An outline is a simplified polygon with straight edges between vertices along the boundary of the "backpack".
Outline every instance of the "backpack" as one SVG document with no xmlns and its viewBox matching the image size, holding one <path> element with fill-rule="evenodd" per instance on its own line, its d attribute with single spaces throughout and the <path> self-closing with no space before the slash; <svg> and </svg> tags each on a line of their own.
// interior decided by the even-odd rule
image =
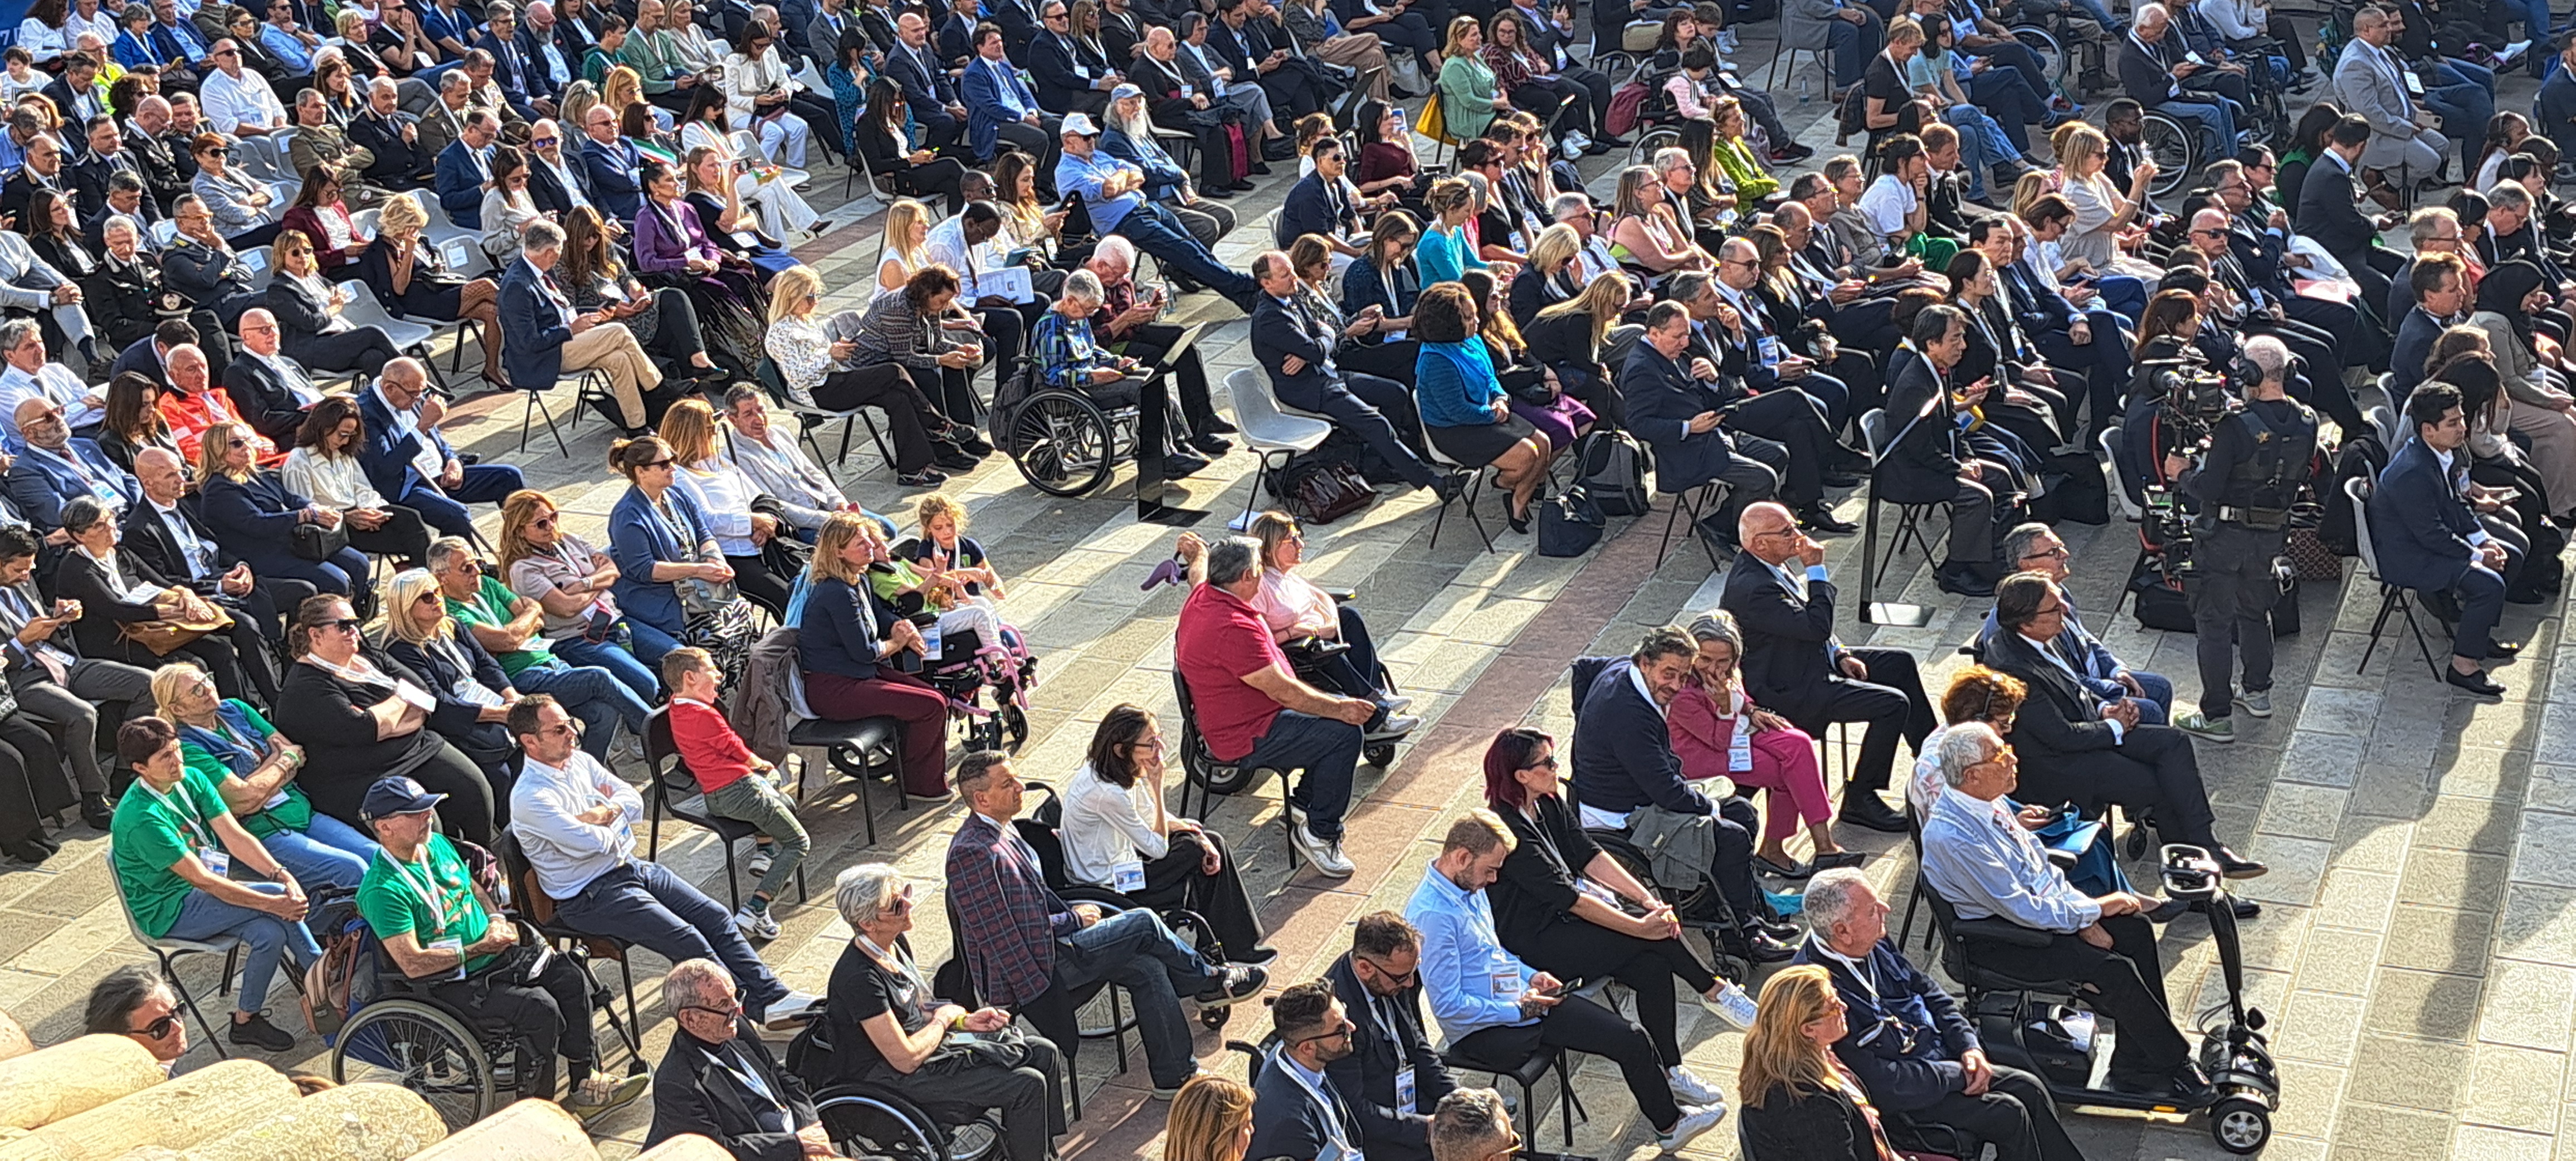
<svg viewBox="0 0 2576 1161">
<path fill-rule="evenodd" d="M 323 954 L 307 969 L 301 1000 L 307 1025 L 324 1044 L 332 1044 L 349 1017 L 375 997 L 377 962 L 371 931 L 357 912 L 353 895 L 340 895 L 315 906 L 307 927 L 318 935 Z"/>
<path fill-rule="evenodd" d="M 1603 516 L 1643 517 L 1651 507 L 1652 497 L 1646 486 L 1646 451 L 1633 436 L 1619 430 L 1595 430 L 1576 443 L 1576 485 L 1588 494 Z"/>
<path fill-rule="evenodd" d="M 2133 600 L 2133 609 L 2141 627 L 2188 634 L 2197 633 L 2187 590 L 2166 582 L 2157 559 L 2152 556 L 2141 561 L 2129 584 Z M 2294 579 L 2284 590 L 2270 613 L 2275 638 L 2295 637 L 2300 630 L 2299 583 Z"/>
<path fill-rule="evenodd" d="M 2323 518 L 2316 532 L 2319 540 L 2338 555 L 2355 556 L 2359 555 L 2359 543 L 2355 522 L 2361 515 L 2347 491 L 2347 481 L 2356 477 L 2375 481 L 2388 462 L 2388 453 L 2374 434 L 2354 434 L 2347 437 L 2334 455 L 2332 473 L 2323 500 Z"/>
<path fill-rule="evenodd" d="M 1376 497 L 1375 491 L 1355 468 L 1339 460 L 1309 455 L 1299 457 L 1269 477 L 1268 486 L 1273 497 L 1303 524 L 1326 524 L 1367 507 Z"/>
</svg>

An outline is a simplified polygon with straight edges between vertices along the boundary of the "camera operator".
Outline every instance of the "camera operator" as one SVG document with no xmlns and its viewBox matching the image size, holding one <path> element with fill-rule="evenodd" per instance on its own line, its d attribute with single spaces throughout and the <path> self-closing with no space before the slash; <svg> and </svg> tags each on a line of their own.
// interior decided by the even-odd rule
<svg viewBox="0 0 2576 1161">
<path fill-rule="evenodd" d="M 2270 717 L 2274 637 L 2269 616 L 2281 592 L 2276 562 L 2285 553 L 2291 510 L 2309 481 L 2319 439 L 2316 412 L 2286 394 L 2292 359 L 2286 346 L 2274 336 L 2259 336 L 2246 342 L 2244 357 L 2235 366 L 2245 405 L 2217 421 L 2207 451 L 2196 460 L 2168 452 L 2164 473 L 2196 502 L 2195 573 L 2188 588 L 2197 637 L 2202 691 L 2199 711 L 2176 716 L 2175 727 L 2211 741 L 2233 742 L 2232 710 L 2240 703 L 2255 717 Z M 2231 681 L 2232 654 L 2241 647 L 2244 658 L 2243 691 L 2236 693 Z"/>
</svg>

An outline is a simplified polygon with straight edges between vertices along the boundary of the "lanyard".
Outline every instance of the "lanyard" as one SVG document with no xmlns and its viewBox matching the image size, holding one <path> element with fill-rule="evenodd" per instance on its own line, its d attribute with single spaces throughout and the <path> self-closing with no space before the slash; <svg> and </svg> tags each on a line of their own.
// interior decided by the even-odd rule
<svg viewBox="0 0 2576 1161">
<path fill-rule="evenodd" d="M 1328 1144 L 1339 1152 L 1324 1152 L 1323 1157 L 1350 1157 L 1355 1151 L 1348 1141 L 1338 1105 L 1334 1098 L 1306 1078 L 1303 1068 L 1288 1058 L 1284 1046 L 1273 1049 L 1273 1054 L 1282 1066 L 1282 1071 L 1289 1075 L 1323 1112 Z"/>
<path fill-rule="evenodd" d="M 308 653 L 304 660 L 342 680 L 358 684 L 392 686 L 398 683 L 389 675 L 374 668 L 362 655 L 354 655 L 353 660 L 365 667 L 345 666 L 330 661 L 316 654 Z"/>
<path fill-rule="evenodd" d="M 204 849 L 212 850 L 219 846 L 209 826 L 197 814 L 192 800 L 183 792 L 175 795 L 158 790 L 145 781 L 138 779 L 135 785 L 153 796 L 155 800 L 178 817 L 188 830 L 202 842 Z"/>
<path fill-rule="evenodd" d="M 708 1049 L 708 1055 L 715 1064 L 733 1076 L 770 1106 L 773 1111 L 784 1113 L 787 1107 L 776 1097 L 768 1084 L 757 1076 L 756 1072 L 735 1067 L 723 1052 L 717 1049 Z"/>
<path fill-rule="evenodd" d="M 430 909 L 437 930 L 443 933 L 449 925 L 448 914 L 431 867 L 427 847 L 424 843 L 420 864 L 413 864 L 394 860 L 389 852 L 379 852 L 406 886 L 421 898 Z"/>
</svg>

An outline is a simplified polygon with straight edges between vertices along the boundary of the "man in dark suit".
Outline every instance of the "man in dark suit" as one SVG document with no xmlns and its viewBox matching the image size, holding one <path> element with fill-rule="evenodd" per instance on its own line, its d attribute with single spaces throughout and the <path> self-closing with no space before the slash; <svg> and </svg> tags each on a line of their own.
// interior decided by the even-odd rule
<svg viewBox="0 0 2576 1161">
<path fill-rule="evenodd" d="M 34 193 L 41 190 L 71 196 L 69 158 L 51 135 L 38 137 L 29 144 L 21 168 L 0 184 L 0 213 L 16 217 L 17 229 L 23 233 L 32 228 L 28 210 Z"/>
<path fill-rule="evenodd" d="M 63 73 L 41 90 L 53 102 L 67 124 L 86 125 L 90 118 L 108 113 L 104 97 L 95 84 L 98 68 L 96 59 L 84 53 L 65 54 Z"/>
<path fill-rule="evenodd" d="M 619 136 L 615 115 L 603 105 L 595 105 L 586 112 L 580 162 L 587 177 L 590 195 L 611 221 L 631 221 L 640 208 L 642 193 L 639 176 L 641 156 L 634 145 Z"/>
<path fill-rule="evenodd" d="M 171 146 L 156 134 L 167 128 L 172 115 L 169 101 L 157 95 L 143 97 L 122 128 L 126 152 L 133 156 L 144 174 L 146 187 L 157 207 L 166 210 L 188 187 L 188 177 L 182 174 Z"/>
<path fill-rule="evenodd" d="M 2494 514 L 2504 509 L 2494 490 L 2468 481 L 2464 448 L 2468 433 L 2457 388 L 2436 381 L 2421 386 L 2408 398 L 2404 413 L 2414 435 L 2394 452 L 2365 511 L 2382 576 L 2393 585 L 2447 596 L 2458 609 L 2451 659 L 2443 677 L 2449 684 L 2482 696 L 2501 696 L 2505 688 L 2482 672 L 2483 660 L 2514 656 L 2521 644 L 2493 637 L 2510 584 L 2518 575 L 2528 545 L 2518 527 Z"/>
<path fill-rule="evenodd" d="M 1356 256 L 1359 249 L 1352 239 L 1366 240 L 1358 209 L 1350 202 L 1343 180 L 1347 159 L 1339 140 L 1329 145 L 1319 138 L 1310 155 L 1315 159 L 1315 171 L 1296 182 L 1284 199 L 1273 241 L 1289 242 L 1311 233 L 1331 242 L 1336 251 Z"/>
<path fill-rule="evenodd" d="M 1948 373 L 1967 352 L 1967 316 L 1956 308 L 1938 304 L 1924 309 L 1916 318 L 1911 338 L 1922 357 L 1911 360 L 1890 386 L 1885 418 L 1891 429 L 1872 477 L 1877 498 L 1903 504 L 1949 503 L 1951 520 L 1947 559 L 1935 573 L 1941 590 L 1971 596 L 1990 596 L 1996 576 L 1997 493 L 2011 484 L 2003 466 L 1976 459 L 1952 418 L 1957 407 L 1947 384 Z M 1974 395 L 1984 397 L 1981 384 Z"/>
<path fill-rule="evenodd" d="M 189 483 L 177 454 L 165 448 L 147 447 L 136 454 L 135 473 L 144 501 L 131 507 L 122 522 L 119 548 L 161 575 L 225 607 L 247 620 L 274 644 L 285 642 L 284 612 L 291 612 L 318 590 L 304 579 L 256 577 L 246 562 L 220 548 L 184 493 Z"/>
<path fill-rule="evenodd" d="M 1107 109 L 1110 88 L 1120 79 L 1116 71 L 1094 58 L 1088 60 L 1073 38 L 1066 5 L 1060 0 L 1040 0 L 1042 28 L 1027 44 L 1024 60 L 1035 82 L 1036 91 L 1044 108 L 1060 112 L 1082 111 L 1097 117 Z"/>
<path fill-rule="evenodd" d="M 696 959 L 676 964 L 666 976 L 665 996 L 674 1007 L 677 1028 L 652 1081 L 653 1115 L 646 1148 L 682 1134 L 699 1134 L 716 1142 L 735 1158 L 775 1161 L 831 1155 L 834 1150 L 804 1083 L 771 1055 L 748 1016 L 738 1008 L 732 975 L 714 960 Z"/>
<path fill-rule="evenodd" d="M 498 503 L 525 484 L 518 467 L 483 463 L 464 465 L 437 427 L 446 413 L 444 404 L 430 393 L 427 371 L 418 361 L 405 356 L 388 362 L 376 383 L 359 393 L 357 401 L 368 444 L 358 452 L 369 481 L 388 502 L 420 512 L 424 521 L 446 535 L 473 537 L 470 503 Z M 424 471 L 432 462 L 438 466 L 435 475 Z"/>
<path fill-rule="evenodd" d="M 224 388 L 245 420 L 283 447 L 290 447 L 310 408 L 323 394 L 306 369 L 281 350 L 279 333 L 264 307 L 245 312 L 242 325 L 243 352 L 223 372 Z"/>
<path fill-rule="evenodd" d="M 886 54 L 882 74 L 894 79 L 904 92 L 906 105 L 912 116 L 924 127 L 928 147 L 934 149 L 957 142 L 964 136 L 969 120 L 968 113 L 936 50 L 929 45 L 929 24 L 921 14 L 908 11 L 896 19 L 897 47 Z"/>
<path fill-rule="evenodd" d="M 1250 337 L 1255 360 L 1268 374 L 1273 392 L 1283 407 L 1321 415 L 1364 440 L 1382 461 L 1416 487 L 1436 488 L 1444 501 L 1465 486 L 1462 476 L 1440 474 L 1413 450 L 1421 441 L 1419 418 L 1409 386 L 1389 380 L 1339 369 L 1330 356 L 1341 337 L 1324 320 L 1311 316 L 1295 298 L 1296 277 L 1285 253 L 1270 250 L 1254 261 L 1253 272 L 1262 290 L 1251 316 Z"/>
<path fill-rule="evenodd" d="M 183 344 L 196 344 L 200 338 L 198 330 L 187 320 L 173 319 L 158 323 L 153 334 L 137 340 L 118 353 L 109 369 L 109 379 L 128 373 L 140 373 L 163 387 L 169 386 L 165 363 L 170 351 Z"/>
<path fill-rule="evenodd" d="M 1311 60 L 1293 55 L 1287 47 L 1287 34 L 1270 21 L 1252 19 L 1257 12 L 1251 0 L 1220 0 L 1217 17 L 1210 25 L 1206 42 L 1237 80 L 1252 80 L 1265 91 L 1281 124 L 1287 124 L 1326 107 L 1327 99 L 1340 88 L 1328 82 Z"/>
<path fill-rule="evenodd" d="M 82 615 L 77 605 L 47 604 L 32 581 L 38 550 L 37 535 L 27 527 L 0 526 L 0 636 L 0 670 L 24 713 L 54 737 L 81 793 L 81 818 L 95 829 L 106 831 L 110 817 L 106 781 L 97 759 L 96 735 L 101 719 L 120 721 L 154 712 L 149 671 L 120 662 L 82 657 L 70 626 Z"/>
<path fill-rule="evenodd" d="M 579 158 L 566 152 L 566 132 L 553 120 L 540 118 L 531 125 L 527 148 L 530 176 L 528 187 L 531 198 L 539 210 L 550 214 L 559 222 L 565 220 L 574 207 L 593 204 L 587 185 L 587 173 Z M 620 228 L 610 225 L 612 233 Z"/>
<path fill-rule="evenodd" d="M 1859 529 L 1835 516 L 1822 495 L 1826 486 L 1851 487 L 1862 482 L 1852 471 L 1866 468 L 1866 455 L 1843 446 L 1833 434 L 1844 426 L 1851 390 L 1789 347 L 1790 338 L 1773 334 L 1768 309 L 1753 295 L 1760 263 L 1751 242 L 1737 237 L 1721 244 L 1717 278 L 1695 271 L 1675 275 L 1666 292 L 1685 307 L 1692 335 L 1683 359 L 1705 360 L 1718 369 L 1722 405 L 1729 408 L 1733 431 L 1779 442 L 1790 455 L 1777 492 L 1806 526 L 1827 533 L 1850 533 Z"/>
<path fill-rule="evenodd" d="M 2131 374 L 2130 339 L 2120 317 L 2091 300 L 2080 308 L 2056 290 L 2043 284 L 2023 258 L 2031 246 L 2028 226 L 2012 215 L 2000 215 L 1970 224 L 1969 243 L 1985 253 L 1998 273 L 1999 299 L 2050 367 L 2082 375 L 2091 401 L 2091 423 L 2087 434 L 2095 439 L 2118 418 Z"/>
<path fill-rule="evenodd" d="M 1724 506 L 1699 520 L 1698 534 L 1715 545 L 1732 551 L 1736 546 L 1736 521 L 1747 505 L 1773 497 L 1789 461 L 1786 448 L 1750 434 L 1731 434 L 1719 429 L 1725 418 L 1710 386 L 1717 377 L 1717 367 L 1703 359 L 1682 363 L 1693 336 L 1689 311 L 1680 303 L 1666 300 L 1648 310 L 1646 335 L 1636 343 L 1618 375 L 1617 388 L 1629 419 L 1628 427 L 1655 451 L 1657 490 L 1677 495 L 1716 480 L 1730 485 Z"/>
<path fill-rule="evenodd" d="M 511 263 L 500 282 L 498 313 L 506 367 L 514 383 L 551 384 L 565 372 L 596 369 L 606 376 L 618 413 L 613 418 L 630 437 L 642 434 L 649 418 L 647 395 L 661 404 L 663 376 L 631 331 L 599 312 L 576 313 L 551 272 L 563 249 L 564 232 L 551 221 L 540 219 L 525 229 L 520 257 Z"/>
<path fill-rule="evenodd" d="M 1910 963 L 1886 934 L 1887 907 L 1857 868 L 1834 868 L 1817 873 L 1804 892 L 1812 933 L 1797 952 L 1796 963 L 1823 966 L 1846 1008 L 1846 1035 L 1833 1045 L 1836 1057 L 1859 1081 L 1875 1107 L 1900 1113 L 1913 1123 L 1941 1125 L 1997 1145 L 1999 1161 L 2082 1161 L 2083 1155 L 2067 1135 L 2046 1086 L 2033 1074 L 1989 1061 L 1975 1029 L 1943 986 Z"/>
<path fill-rule="evenodd" d="M 949 13 L 937 22 L 935 50 L 941 60 L 952 66 L 963 66 L 973 54 L 973 32 L 981 18 L 979 0 L 950 0 Z"/>
<path fill-rule="evenodd" d="M 1354 1054 L 1355 1027 L 1328 981 L 1316 980 L 1291 986 L 1275 997 L 1271 1012 L 1279 1047 L 1265 1057 L 1254 1079 L 1255 1104 L 1248 1157 L 1343 1158 L 1359 1155 L 1365 1133 L 1352 1105 L 1339 1094 L 1326 1068 Z"/>
<path fill-rule="evenodd" d="M 382 76 L 369 84 L 368 108 L 350 121 L 344 130 L 350 143 L 369 150 L 373 160 L 362 172 L 368 183 L 389 191 L 405 191 L 420 188 L 424 175 L 434 167 L 434 158 L 420 150 L 419 128 L 398 111 L 398 89 L 391 78 Z"/>
<path fill-rule="evenodd" d="M 113 117 L 101 114 L 90 119 L 86 129 L 89 153 L 71 167 L 70 182 L 74 200 L 76 221 L 86 222 L 102 214 L 106 208 L 108 186 L 114 174 L 130 173 L 140 181 L 146 177 L 142 166 L 125 150 L 122 136 Z"/>
<path fill-rule="evenodd" d="M 2029 692 L 2014 720 L 2014 746 L 2021 759 L 2021 800 L 2039 806 L 2071 802 L 2089 812 L 2113 803 L 2150 816 L 2161 839 L 2205 848 L 2230 878 L 2250 878 L 2264 873 L 2264 865 L 2241 857 L 2216 839 L 2212 811 L 2190 737 L 2174 727 L 2145 724 L 2136 698 L 2104 699 L 2077 679 L 2073 660 L 2058 651 L 2068 606 L 2046 574 L 2025 571 L 2006 578 L 1997 588 L 1994 614 L 2000 628 L 1980 649 L 1983 664 L 2023 681 Z"/>
<path fill-rule="evenodd" d="M 2403 400 L 2423 379 L 2435 341 L 2446 328 L 2466 323 L 2472 294 L 2464 261 L 2453 254 L 2426 254 L 2409 263 L 2408 277 L 2415 301 L 2398 323 L 2391 360 L 2390 396 Z M 2364 431 L 2371 430 L 2365 425 L 2345 430 Z"/>
<path fill-rule="evenodd" d="M 119 515 L 141 497 L 134 478 L 108 458 L 93 439 L 73 438 L 61 406 L 44 395 L 23 397 L 13 409 L 19 435 L 27 447 L 5 474 L 6 487 L 10 500 L 37 528 L 60 528 L 62 505 L 72 498 L 85 496 L 107 500 Z"/>
<path fill-rule="evenodd" d="M 1324 973 L 1351 1025 L 1349 1054 L 1325 1066 L 1334 1089 L 1350 1107 L 1359 1124 L 1358 1150 L 1380 1161 L 1430 1161 L 1428 1111 L 1459 1086 L 1438 1052 L 1427 1042 L 1420 1007 L 1420 936 L 1401 915 L 1390 910 L 1361 915 L 1355 924 L 1351 951 L 1338 958 Z"/>
<path fill-rule="evenodd" d="M 555 110 L 554 98 L 537 76 L 517 34 L 517 12 L 512 5 L 496 3 L 487 9 L 488 29 L 474 44 L 493 57 L 493 77 L 505 100 L 524 120 L 534 121 L 541 116 L 551 116 Z"/>
<path fill-rule="evenodd" d="M 2370 138 L 2370 122 L 2357 115 L 2347 115 L 2331 130 L 2325 152 L 2317 157 L 2299 191 L 2296 219 L 2299 233 L 2311 239 L 2342 264 L 2362 290 L 2362 303 L 2376 304 L 2388 301 L 2389 277 L 2403 262 L 2403 257 L 2376 244 L 2380 232 L 2396 223 L 2395 214 L 2381 219 L 2366 218 L 2357 207 L 2356 165 Z"/>
<path fill-rule="evenodd" d="M 437 155 L 435 181 L 438 200 L 454 225 L 467 229 L 481 230 L 481 200 L 491 180 L 491 150 L 500 128 L 492 114 L 476 109 L 465 115 L 460 136 Z"/>
<path fill-rule="evenodd" d="M 1024 789 L 1004 753 L 979 750 L 962 758 L 955 779 L 955 789 L 972 811 L 947 847 L 945 869 L 950 898 L 959 916 L 958 939 L 975 993 L 988 1005 L 1023 1009 L 1053 990 L 1070 991 L 1104 979 L 1128 988 L 1155 1086 L 1165 1100 L 1196 1071 L 1178 997 L 1191 994 L 1202 1008 L 1228 1006 L 1260 994 L 1268 976 L 1258 966 L 1234 965 L 1212 968 L 1148 908 L 1105 914 L 1096 903 L 1068 904 L 1047 886 L 1034 852 L 1011 825 L 1023 806 Z"/>
<path fill-rule="evenodd" d="M 1837 590 L 1826 575 L 1823 546 L 1797 529 L 1783 506 L 1767 503 L 1748 507 L 1740 523 L 1743 550 L 1731 568 L 1721 602 L 1744 634 L 1741 666 L 1747 695 L 1812 735 L 1822 737 L 1828 724 L 1866 723 L 1860 754 L 1846 781 L 1840 820 L 1891 833 L 1904 830 L 1904 820 L 1878 796 L 1889 787 L 1898 739 L 1918 755 L 1935 722 L 1913 654 L 1901 649 L 1844 646 L 1834 634 Z"/>
</svg>

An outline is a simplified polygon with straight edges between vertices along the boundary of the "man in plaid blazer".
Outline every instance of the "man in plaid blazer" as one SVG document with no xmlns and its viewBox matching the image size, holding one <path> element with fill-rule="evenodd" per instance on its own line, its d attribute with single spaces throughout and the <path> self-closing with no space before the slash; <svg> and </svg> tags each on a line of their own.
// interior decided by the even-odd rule
<svg viewBox="0 0 2576 1161">
<path fill-rule="evenodd" d="M 972 811 L 947 850 L 946 875 L 968 969 L 984 1003 L 996 1006 L 1024 1006 L 1054 988 L 1074 989 L 1103 979 L 1130 990 L 1158 1099 L 1168 1101 L 1197 1070 L 1178 997 L 1188 993 L 1202 1008 L 1231 1005 L 1260 994 L 1267 980 L 1262 968 L 1245 965 L 1211 966 L 1147 908 L 1118 911 L 1092 903 L 1068 904 L 1046 885 L 1036 853 L 1011 825 L 1022 806 L 1023 787 L 1001 751 L 977 751 L 960 759 L 956 788 Z"/>
</svg>

